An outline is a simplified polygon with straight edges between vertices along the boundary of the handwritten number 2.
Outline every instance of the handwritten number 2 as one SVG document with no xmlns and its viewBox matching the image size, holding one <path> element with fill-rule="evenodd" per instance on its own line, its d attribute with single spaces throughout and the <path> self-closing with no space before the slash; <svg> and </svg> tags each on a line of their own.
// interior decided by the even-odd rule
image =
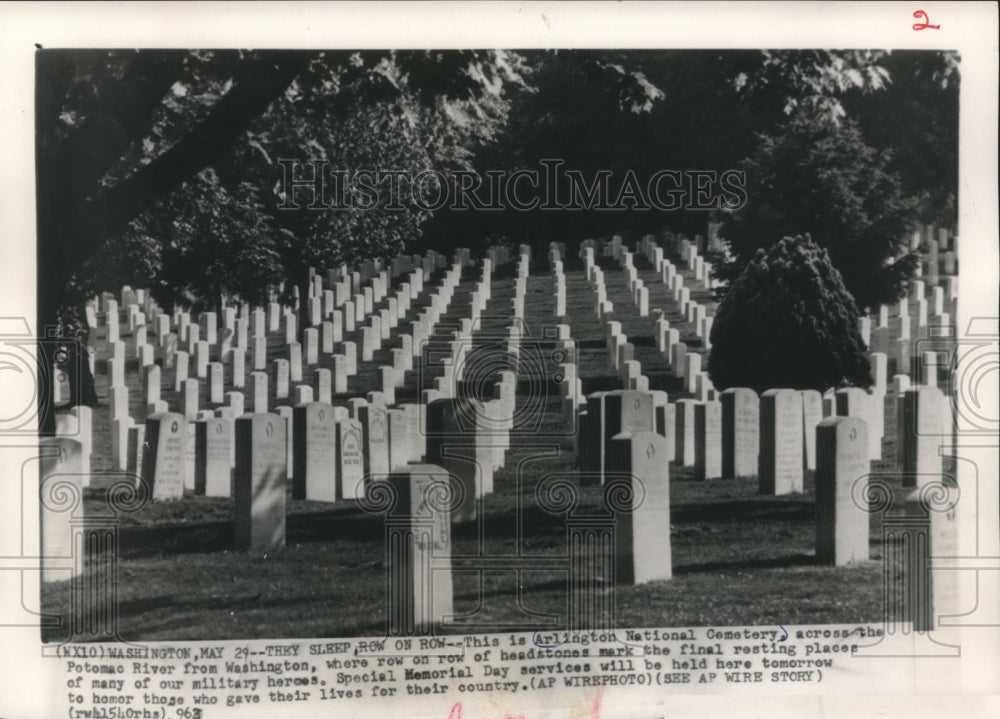
<svg viewBox="0 0 1000 719">
<path fill-rule="evenodd" d="M 919 31 L 929 29 L 939 30 L 941 25 L 933 25 L 929 24 L 929 18 L 927 14 L 924 10 L 917 10 L 913 12 L 913 17 L 918 20 L 923 20 L 923 23 L 914 23 L 911 28 L 915 31 Z"/>
</svg>

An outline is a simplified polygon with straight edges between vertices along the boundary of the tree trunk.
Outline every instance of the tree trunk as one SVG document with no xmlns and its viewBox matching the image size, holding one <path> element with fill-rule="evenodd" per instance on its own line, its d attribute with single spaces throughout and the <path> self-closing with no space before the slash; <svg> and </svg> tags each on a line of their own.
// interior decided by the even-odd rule
<svg viewBox="0 0 1000 719">
<path fill-rule="evenodd" d="M 71 274 L 110 237 L 120 232 L 149 205 L 222 156 L 244 129 L 282 93 L 311 58 L 312 53 L 296 52 L 265 53 L 259 61 L 246 64 L 242 76 L 230 92 L 222 98 L 207 118 L 170 149 L 114 187 L 100 194 L 96 190 L 69 198 L 61 188 L 65 179 L 78 176 L 81 168 L 76 168 L 79 152 L 72 144 L 57 159 L 71 161 L 69 167 L 53 161 L 40 161 L 36 183 L 37 197 L 37 337 L 47 338 L 49 328 L 57 328 L 58 314 Z M 50 431 L 54 428 L 51 402 L 39 394 L 39 424 Z M 51 379 L 52 355 L 47 349 L 39 352 L 39 377 L 48 383 Z M 93 393 L 91 387 L 77 388 L 73 394 L 85 397 Z M 89 376 L 86 356 L 81 356 L 83 373 L 70 376 Z M 152 81 L 162 87 L 164 75 L 159 75 Z"/>
<path fill-rule="evenodd" d="M 297 340 L 301 343 L 304 339 L 304 330 L 309 326 L 308 322 L 310 318 L 308 297 L 310 286 L 309 268 L 305 267 L 296 272 L 296 285 L 299 291 L 299 301 L 298 320 L 296 329 L 297 333 Z"/>
<path fill-rule="evenodd" d="M 283 92 L 313 55 L 297 51 L 265 54 L 260 61 L 247 64 L 238 83 L 216 105 L 208 117 L 168 150 L 115 186 L 99 193 L 95 187 L 89 199 L 85 196 L 64 197 L 58 189 L 60 177 L 74 174 L 74 167 L 55 167 L 48 163 L 39 167 L 38 189 L 38 250 L 40 279 L 44 269 L 45 285 L 61 294 L 72 270 L 79 267 L 109 238 L 123 231 L 131 221 L 153 203 L 171 192 L 184 181 L 222 157 L 245 128 Z"/>
</svg>

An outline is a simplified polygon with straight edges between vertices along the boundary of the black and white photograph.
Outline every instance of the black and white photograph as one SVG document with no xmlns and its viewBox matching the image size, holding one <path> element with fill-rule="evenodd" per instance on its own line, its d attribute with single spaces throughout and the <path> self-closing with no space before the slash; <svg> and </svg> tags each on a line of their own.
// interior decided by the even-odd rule
<svg viewBox="0 0 1000 719">
<path fill-rule="evenodd" d="M 966 128 L 997 125 L 995 51 L 990 96 L 969 100 L 983 85 L 982 38 L 947 36 L 948 12 L 899 5 L 899 25 L 922 43 L 802 37 L 798 42 L 700 43 L 554 42 L 401 41 L 398 34 L 262 42 L 209 34 L 210 43 L 30 42 L 32 205 L 25 220 L 34 238 L 5 268 L 34 288 L 26 315 L 4 311 L 4 371 L 32 382 L 4 398 L 3 440 L 34 457 L 3 464 L 10 490 L 29 495 L 11 536 L 31 535 L 39 550 L 8 573 L 26 632 L 55 678 L 39 717 L 193 717 L 336 714 L 382 716 L 664 716 L 663 694 L 918 692 L 928 661 L 942 661 L 937 682 L 988 695 L 1000 687 L 966 677 L 962 650 L 996 658 L 998 377 L 996 141 Z M 543 3 L 539 27 L 558 25 L 558 7 Z"/>
</svg>

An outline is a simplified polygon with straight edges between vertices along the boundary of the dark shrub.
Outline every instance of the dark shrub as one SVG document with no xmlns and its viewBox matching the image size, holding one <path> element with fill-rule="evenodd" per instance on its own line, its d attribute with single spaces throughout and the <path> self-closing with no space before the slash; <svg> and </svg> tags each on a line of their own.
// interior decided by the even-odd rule
<svg viewBox="0 0 1000 719">
<path fill-rule="evenodd" d="M 719 306 L 711 333 L 712 348 L 708 368 L 713 384 L 720 390 L 735 386 L 750 387 L 759 392 L 773 388 L 815 389 L 822 391 L 846 381 L 854 386 L 869 387 L 871 380 L 866 351 L 858 329 L 859 314 L 851 294 L 846 290 L 841 274 L 833 266 L 827 252 L 807 236 L 786 238 L 766 250 L 760 249 L 735 280 Z"/>
</svg>

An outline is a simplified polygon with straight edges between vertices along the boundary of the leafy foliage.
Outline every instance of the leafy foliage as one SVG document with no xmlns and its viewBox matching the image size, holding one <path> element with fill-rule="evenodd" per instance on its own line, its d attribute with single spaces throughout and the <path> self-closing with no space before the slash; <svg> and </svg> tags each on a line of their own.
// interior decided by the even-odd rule
<svg viewBox="0 0 1000 719">
<path fill-rule="evenodd" d="M 346 86 L 334 80 L 345 77 L 335 58 L 324 55 L 312 65 L 310 75 L 290 87 L 284 98 L 252 123 L 245 139 L 237 143 L 224 171 L 232 181 L 249 177 L 258 187 L 279 239 L 278 248 L 286 277 L 301 282 L 309 267 L 332 267 L 354 258 L 395 254 L 416 237 L 429 213 L 414 201 L 414 190 L 404 178 L 390 200 L 390 183 L 373 181 L 382 195 L 372 206 L 353 204 L 350 199 L 356 188 L 340 193 L 333 173 L 345 173 L 344 181 L 362 171 L 415 173 L 442 164 L 461 165 L 469 159 L 459 151 L 468 137 L 450 129 L 452 122 L 446 108 L 461 105 L 460 101 L 433 100 L 430 106 L 421 104 L 406 75 L 388 58 L 381 58 L 376 69 L 356 86 Z M 309 180 L 320 176 L 322 184 L 296 188 L 287 186 L 286 179 Z M 346 61 L 353 67 L 365 61 L 358 56 Z M 393 88 L 391 97 L 384 93 L 385 85 Z"/>
<path fill-rule="evenodd" d="M 918 261 L 906 245 L 913 225 L 914 202 L 904 197 L 899 181 L 889 168 L 890 154 L 866 145 L 854 121 L 838 125 L 808 114 L 800 114 L 788 122 L 780 134 L 760 136 L 756 152 L 742 164 L 747 176 L 748 203 L 740 210 L 727 217 L 720 232 L 731 254 L 730 261 L 716 263 L 716 277 L 732 281 L 761 249 L 770 247 L 773 237 L 809 233 L 817 244 L 826 249 L 859 307 L 873 309 L 880 304 L 892 302 L 902 295 Z"/>
<path fill-rule="evenodd" d="M 759 249 L 743 270 L 719 305 L 711 333 L 712 348 L 708 370 L 713 383 L 720 390 L 735 386 L 750 387 L 759 392 L 774 388 L 814 389 L 824 391 L 843 382 L 867 388 L 871 383 L 865 348 L 858 329 L 858 311 L 828 253 L 806 235 L 802 237 L 787 237 L 767 249 Z"/>
<path fill-rule="evenodd" d="M 84 283 L 85 263 L 111 285 L 134 281 L 127 269 L 141 252 L 150 258 L 133 265 L 152 272 L 164 298 L 196 291 L 170 272 L 175 254 L 192 263 L 203 250 L 207 266 L 214 261 L 208 246 L 188 243 L 184 252 L 164 249 L 178 238 L 169 212 L 187 216 L 182 222 L 203 223 L 191 213 L 213 211 L 212 196 L 257 212 L 260 224 L 243 239 L 260 238 L 262 253 L 277 252 L 285 279 L 300 282 L 305 266 L 330 264 L 362 254 L 387 254 L 417 242 L 423 231 L 463 246 L 497 237 L 538 242 L 605 232 L 675 230 L 704 233 L 704 211 L 436 211 L 434 216 L 411 202 L 400 210 L 281 211 L 278 158 L 327 159 L 332 167 L 350 170 L 369 168 L 501 171 L 538 168 L 541 159 L 555 158 L 589 178 L 602 169 L 612 172 L 611 202 L 628 171 L 643 180 L 661 168 L 725 170 L 735 167 L 762 133 L 774 146 L 761 145 L 747 166 L 767 169 L 766 151 L 776 152 L 795 122 L 851 137 L 854 117 L 877 152 L 855 157 L 855 171 L 845 164 L 815 186 L 821 194 L 830 183 L 851 188 L 833 199 L 848 211 L 841 235 L 855 245 L 851 252 L 877 258 L 874 286 L 898 287 L 908 267 L 905 260 L 886 270 L 879 262 L 893 253 L 866 249 L 858 228 L 875 235 L 891 233 L 896 216 L 889 170 L 900 172 L 906 194 L 920 198 L 921 219 L 948 216 L 954 197 L 953 173 L 957 139 L 957 60 L 947 53 L 893 54 L 875 51 L 381 51 L 335 52 L 273 51 L 45 51 L 38 60 L 39 252 L 49 286 L 71 289 Z M 811 221 L 800 224 L 795 216 L 756 234 L 768 238 L 807 231 L 828 248 L 854 292 L 858 284 L 825 227 Z M 52 318 L 55 303 L 79 303 L 79 294 L 58 295 L 41 298 L 40 316 Z M 751 240 L 747 252 L 738 251 L 732 277 L 757 249 Z M 945 138 L 941 152 L 926 152 L 936 133 Z M 876 162 L 867 186 L 861 177 L 867 161 Z M 848 160 L 848 150 L 830 153 L 830 162 Z M 211 184 L 195 178 L 210 168 L 216 179 Z M 873 195 L 860 209 L 850 196 Z M 910 132 L 905 143 L 893 142 L 898 129 Z M 801 172 L 785 184 L 801 188 Z M 823 169 L 821 146 L 814 161 Z M 751 192 L 752 204 L 765 195 Z"/>
<path fill-rule="evenodd" d="M 803 112 L 838 124 L 847 114 L 841 99 L 852 90 L 866 95 L 883 89 L 890 83 L 890 74 L 883 63 L 887 55 L 886 51 L 860 50 L 835 51 L 825 50 L 793 50 L 765 51 L 760 52 L 760 64 L 749 72 L 741 72 L 734 77 L 734 84 L 744 97 L 762 97 L 775 108 L 780 107 L 783 114 L 790 116 Z"/>
<path fill-rule="evenodd" d="M 136 241 L 147 250 L 149 239 L 164 245 L 138 266 L 157 273 L 139 284 L 155 285 L 160 297 L 181 297 L 199 292 L 238 291 L 245 299 L 266 290 L 259 280 L 273 277 L 275 251 L 286 277 L 295 277 L 311 262 L 325 263 L 360 253 L 371 256 L 391 253 L 416 237 L 427 214 L 413 207 L 327 217 L 278 215 L 274 160 L 283 156 L 313 159 L 322 155 L 360 170 L 367 167 L 405 169 L 470 164 L 476 144 L 488 140 L 505 108 L 500 98 L 504 84 L 519 81 L 520 56 L 500 51 L 409 52 L 201 51 L 53 51 L 39 52 L 37 115 L 39 197 L 38 224 L 40 267 L 50 291 L 39 295 L 39 315 L 43 323 L 53 323 L 65 303 L 80 304 L 81 266 L 121 268 L 133 258 Z M 219 257 L 228 255 L 238 264 L 257 265 L 258 271 L 233 271 L 226 280 L 188 280 L 176 267 L 217 268 Z M 259 243 L 234 255 L 234 239 L 242 233 L 242 243 Z M 235 220 L 226 232 L 222 227 L 227 218 Z M 239 221 L 240 210 L 255 217 Z"/>
<path fill-rule="evenodd" d="M 957 222 L 958 154 L 959 143 L 958 102 L 960 83 L 958 55 L 953 52 L 895 51 L 882 60 L 893 81 L 884 91 L 868 95 L 849 93 L 843 100 L 848 116 L 855 118 L 867 142 L 876 148 L 892 150 L 889 167 L 899 176 L 905 195 L 916 200 L 916 214 L 921 223 L 930 223 L 952 228 Z"/>
<path fill-rule="evenodd" d="M 173 219 L 165 234 L 168 239 L 163 249 L 163 262 L 153 294 L 162 302 L 193 306 L 203 310 L 220 306 L 222 295 L 235 296 L 258 305 L 266 301 L 268 291 L 283 279 L 282 269 L 274 235 L 262 206 L 256 186 L 243 182 L 230 189 L 224 188 L 212 170 L 206 170 L 191 181 L 185 183 L 166 200 L 162 212 Z"/>
</svg>

